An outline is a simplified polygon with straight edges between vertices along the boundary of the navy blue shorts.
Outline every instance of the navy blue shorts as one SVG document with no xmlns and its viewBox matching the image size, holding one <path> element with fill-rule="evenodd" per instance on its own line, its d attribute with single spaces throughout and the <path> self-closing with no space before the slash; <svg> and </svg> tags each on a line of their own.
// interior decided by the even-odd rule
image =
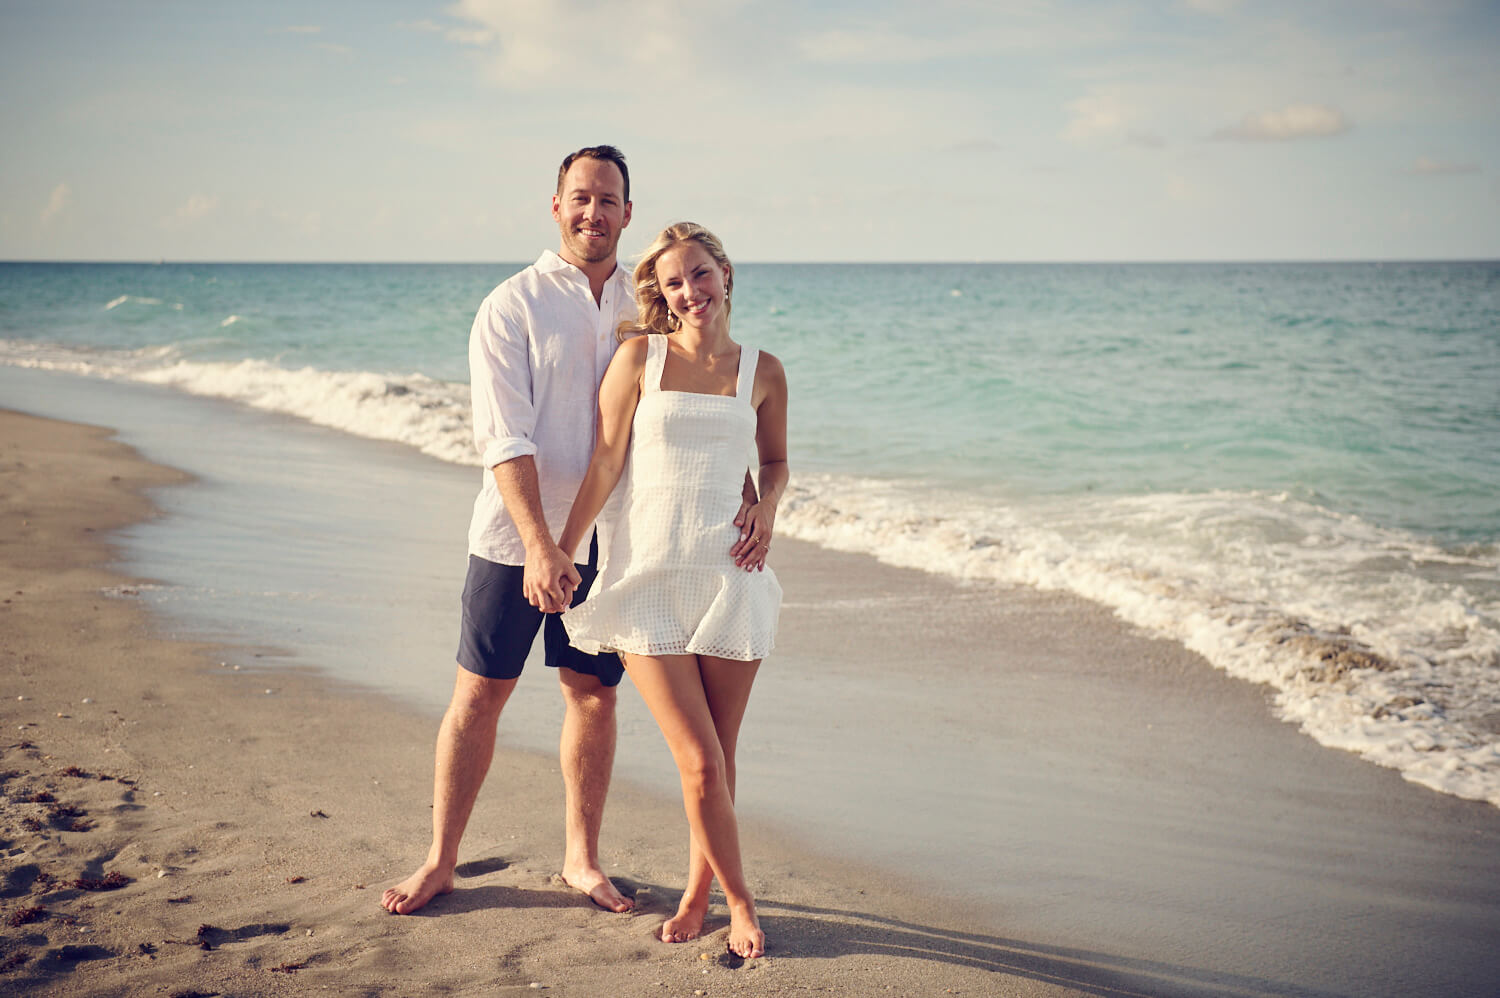
<svg viewBox="0 0 1500 998">
<path fill-rule="evenodd" d="M 489 678 L 510 680 L 520 676 L 539 628 L 544 628 L 544 660 L 547 667 L 568 669 L 598 678 L 605 687 L 617 686 L 623 676 L 623 666 L 615 653 L 587 654 L 570 645 L 560 614 L 545 614 L 529 603 L 523 594 L 524 567 L 497 564 L 471 554 L 463 593 L 460 642 L 457 657 L 458 664 L 471 673 Z M 585 598 L 597 574 L 597 538 L 591 542 L 588 565 L 576 565 L 582 579 L 572 601 L 575 606 Z"/>
</svg>

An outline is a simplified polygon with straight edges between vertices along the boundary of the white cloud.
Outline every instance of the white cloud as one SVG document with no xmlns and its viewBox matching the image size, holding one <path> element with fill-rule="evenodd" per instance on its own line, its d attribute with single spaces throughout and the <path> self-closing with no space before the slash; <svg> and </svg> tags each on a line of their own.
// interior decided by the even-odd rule
<svg viewBox="0 0 1500 998">
<path fill-rule="evenodd" d="M 163 229 L 174 230 L 188 228 L 216 214 L 220 204 L 218 197 L 194 192 L 179 206 L 173 214 L 162 219 L 159 224 Z"/>
<path fill-rule="evenodd" d="M 484 46 L 489 45 L 496 41 L 499 37 L 496 31 L 481 28 L 473 29 L 454 28 L 446 31 L 444 36 L 449 40 L 461 44 L 473 46 Z"/>
<path fill-rule="evenodd" d="M 984 138 L 973 138 L 954 143 L 948 147 L 949 151 L 964 155 L 984 155 L 998 153 L 1005 151 L 1005 147 L 995 140 Z"/>
<path fill-rule="evenodd" d="M 406 30 L 425 33 L 440 33 L 445 30 L 442 26 L 429 19 L 421 19 L 421 20 L 406 22 L 397 22 L 397 27 Z"/>
<path fill-rule="evenodd" d="M 1066 138 L 1076 141 L 1084 141 L 1098 137 L 1116 134 L 1124 130 L 1132 117 L 1131 111 L 1117 95 L 1105 93 L 1094 93 L 1067 103 L 1066 109 L 1072 117 L 1063 133 Z"/>
<path fill-rule="evenodd" d="M 348 46 L 342 44 L 325 42 L 319 42 L 317 47 L 339 56 L 347 56 L 352 55 L 353 49 Z"/>
<path fill-rule="evenodd" d="M 1172 174 L 1166 179 L 1165 192 L 1171 200 L 1179 202 L 1191 202 L 1201 200 L 1203 192 L 1200 186 L 1191 180 L 1179 174 Z"/>
<path fill-rule="evenodd" d="M 281 29 L 284 33 L 301 34 L 317 34 L 322 31 L 322 27 L 317 25 L 291 25 Z"/>
<path fill-rule="evenodd" d="M 321 235 L 323 226 L 323 219 L 320 211 L 299 212 L 279 209 L 271 212 L 272 218 L 286 230 L 293 231 L 303 237 L 315 239 Z"/>
<path fill-rule="evenodd" d="M 59 183 L 50 193 L 47 205 L 43 209 L 41 213 L 41 221 L 45 224 L 62 213 L 68 206 L 71 200 L 71 189 L 67 183 Z"/>
<path fill-rule="evenodd" d="M 1186 9 L 1197 12 L 1218 15 L 1223 15 L 1228 13 L 1239 6 L 1240 0 L 1181 0 L 1181 6 Z"/>
<path fill-rule="evenodd" d="M 1424 156 L 1418 158 L 1414 164 L 1404 172 L 1410 175 L 1434 176 L 1443 175 L 1474 174 L 1480 172 L 1479 164 L 1472 163 L 1440 161 Z"/>
<path fill-rule="evenodd" d="M 1323 105 L 1297 104 L 1278 110 L 1255 112 L 1245 115 L 1238 124 L 1219 129 L 1212 136 L 1217 139 L 1253 141 L 1280 141 L 1334 136 L 1350 130 L 1353 126 L 1340 111 Z"/>
<path fill-rule="evenodd" d="M 694 17 L 685 22 L 680 8 L 669 0 L 641 0 L 628 8 L 602 0 L 459 0 L 447 12 L 472 26 L 447 30 L 445 37 L 456 43 L 493 50 L 485 71 L 489 81 L 511 90 L 543 90 L 566 84 L 572 87 L 622 87 L 627 80 L 637 93 L 642 86 L 690 75 L 695 66 L 695 53 L 719 50 L 722 39 L 736 33 L 728 23 L 734 4 L 697 9 Z M 610 38 L 620 42 L 600 52 L 597 46 Z"/>
<path fill-rule="evenodd" d="M 179 208 L 176 214 L 177 219 L 187 222 L 196 221 L 206 217 L 217 211 L 220 202 L 217 197 L 201 194 L 193 194 Z"/>
<path fill-rule="evenodd" d="M 987 46 L 981 36 L 963 35 L 941 39 L 915 37 L 906 31 L 885 27 L 871 29 L 836 29 L 802 36 L 794 43 L 800 53 L 807 61 L 829 63 L 918 63 L 938 58 L 965 55 L 984 50 Z"/>
<path fill-rule="evenodd" d="M 979 55 L 1030 54 L 1040 51 L 1079 52 L 1120 39 L 1120 15 L 1090 10 L 1088 17 L 1079 17 L 1065 7 L 1039 0 L 977 0 L 940 0 L 925 5 L 875 4 L 866 7 L 870 19 L 862 24 L 850 25 L 844 16 L 834 28 L 802 30 L 792 45 L 806 61 L 839 64 L 888 64 L 921 63 Z M 806 19 L 800 10 L 786 19 L 795 31 Z"/>
</svg>

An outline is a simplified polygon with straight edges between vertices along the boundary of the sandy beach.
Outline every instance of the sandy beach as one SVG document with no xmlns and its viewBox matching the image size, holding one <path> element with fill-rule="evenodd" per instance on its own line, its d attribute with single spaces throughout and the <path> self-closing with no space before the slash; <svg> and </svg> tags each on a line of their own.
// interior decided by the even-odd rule
<svg viewBox="0 0 1500 998">
<path fill-rule="evenodd" d="M 960 992 L 1036 994 L 1076 993 L 1054 977 L 1062 962 L 971 931 L 928 904 L 758 833 L 747 835 L 747 850 L 775 945 L 772 957 L 745 963 L 727 958 L 720 935 L 668 948 L 650 937 L 674 902 L 685 847 L 676 803 L 619 785 L 611 798 L 606 862 L 639 903 L 636 915 L 608 915 L 559 882 L 561 786 L 554 760 L 514 751 L 502 751 L 474 817 L 457 891 L 414 917 L 390 916 L 378 907 L 379 889 L 420 852 L 428 827 L 432 717 L 316 677 L 222 667 L 214 649 L 159 639 L 130 595 L 132 581 L 109 571 L 108 530 L 153 514 L 140 491 L 181 477 L 139 460 L 103 431 L 7 413 L 0 420 L 4 689 L 4 843 L 6 854 L 0 988 L 11 994 L 244 995 L 322 990 L 369 994 L 754 994 L 834 989 L 845 994 Z"/>
<path fill-rule="evenodd" d="M 709 939 L 667 947 L 651 936 L 675 902 L 685 860 L 685 826 L 677 800 L 631 775 L 661 758 L 622 764 L 604 825 L 603 862 L 639 904 L 634 915 L 609 915 L 559 883 L 561 780 L 548 753 L 502 747 L 471 823 L 457 890 L 414 917 L 391 916 L 378 907 L 379 890 L 414 867 L 428 836 L 433 712 L 308 668 L 254 667 L 255 651 L 174 640 L 119 569 L 111 532 L 160 515 L 145 490 L 183 488 L 184 475 L 145 461 L 102 429 L 5 412 L 0 415 L 0 624 L 4 879 L 0 911 L 0 992 L 46 995 L 249 995 L 273 993 L 651 995 L 821 993 L 852 995 L 1487 995 L 1500 972 L 1500 817 L 1492 806 L 1442 796 L 1310 740 L 1270 716 L 1262 689 L 1226 678 L 1180 647 L 1133 633 L 1097 606 L 1027 590 L 983 591 L 786 541 L 778 549 L 788 596 L 776 674 L 752 709 L 759 741 L 741 781 L 784 779 L 785 808 L 742 803 L 746 860 L 771 945 L 767 958 L 741 963 L 724 955 L 721 907 Z M 943 834 L 973 809 L 992 830 L 973 849 L 972 878 Z M 886 778 L 866 770 L 881 750 L 907 760 Z M 875 823 L 887 834 L 873 854 L 853 831 Z M 890 794 L 825 790 L 836 786 L 892 786 Z M 847 683 L 847 705 L 828 695 Z"/>
</svg>

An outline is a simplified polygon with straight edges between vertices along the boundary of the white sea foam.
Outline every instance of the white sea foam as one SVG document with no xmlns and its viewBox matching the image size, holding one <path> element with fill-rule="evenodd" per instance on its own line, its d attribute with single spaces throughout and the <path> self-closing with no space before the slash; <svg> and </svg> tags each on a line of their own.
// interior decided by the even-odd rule
<svg viewBox="0 0 1500 998">
<path fill-rule="evenodd" d="M 368 372 L 323 371 L 311 368 L 286 369 L 265 361 L 211 362 L 185 360 L 174 345 L 127 351 L 104 351 L 16 341 L 0 341 L 0 362 L 90 376 L 162 385 L 193 394 L 229 399 L 264 410 L 283 413 L 363 437 L 403 443 L 442 460 L 477 465 L 470 426 L 468 385 L 445 383 L 419 374 L 385 375 Z"/>
<path fill-rule="evenodd" d="M 1232 675 L 1273 686 L 1279 713 L 1325 745 L 1350 750 L 1434 789 L 1500 806 L 1500 553 L 1492 548 L 1453 550 L 1282 494 L 1237 492 L 1002 501 L 918 483 L 798 474 L 777 522 L 783 533 L 832 548 L 867 553 L 889 563 L 951 576 L 1071 592 L 1110 607 L 1125 621 L 1181 643 Z M 0 362 L 157 384 L 292 415 L 360 436 L 400 442 L 447 461 L 477 466 L 469 422 L 468 387 L 416 375 L 285 369 L 264 361 L 206 362 L 185 359 L 174 346 L 111 352 L 0 340 Z"/>
<path fill-rule="evenodd" d="M 136 380 L 173 387 L 187 392 L 236 400 L 257 408 L 294 415 L 315 423 L 361 436 L 407 444 L 440 459 L 461 463 L 476 463 L 469 421 L 468 386 L 440 382 L 419 374 L 383 375 L 366 372 L 330 372 L 307 368 L 287 370 L 257 359 L 232 363 L 211 363 L 182 361 L 132 374 Z"/>
<path fill-rule="evenodd" d="M 225 328 L 234 324 L 242 320 L 242 317 L 237 314 L 231 314 L 219 323 L 220 328 Z"/>
<path fill-rule="evenodd" d="M 155 305 L 162 305 L 163 301 L 157 298 L 127 295 L 120 295 L 103 306 L 105 310 L 112 310 L 124 304 Z M 181 310 L 183 306 L 179 303 L 172 306 L 176 309 Z"/>
<path fill-rule="evenodd" d="M 800 476 L 784 503 L 777 525 L 784 533 L 830 547 L 867 553 L 893 564 L 951 575 L 1071 592 L 1111 607 L 1126 621 L 1184 644 L 1232 675 L 1273 686 L 1279 712 L 1323 744 L 1352 751 L 1433 789 L 1500 806 L 1500 558 L 1494 550 L 1459 553 L 1282 495 L 1226 492 L 997 504 L 903 484 L 830 476 Z"/>
</svg>

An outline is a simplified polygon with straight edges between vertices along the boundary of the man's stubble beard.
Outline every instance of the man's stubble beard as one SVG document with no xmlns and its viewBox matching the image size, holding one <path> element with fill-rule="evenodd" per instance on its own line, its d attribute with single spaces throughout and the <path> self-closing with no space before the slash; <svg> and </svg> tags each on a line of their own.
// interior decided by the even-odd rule
<svg viewBox="0 0 1500 998">
<path fill-rule="evenodd" d="M 576 233 L 571 233 L 567 241 L 569 250 L 580 259 L 588 263 L 599 263 L 609 260 L 616 255 L 618 236 L 604 245 L 596 245 Z"/>
</svg>

